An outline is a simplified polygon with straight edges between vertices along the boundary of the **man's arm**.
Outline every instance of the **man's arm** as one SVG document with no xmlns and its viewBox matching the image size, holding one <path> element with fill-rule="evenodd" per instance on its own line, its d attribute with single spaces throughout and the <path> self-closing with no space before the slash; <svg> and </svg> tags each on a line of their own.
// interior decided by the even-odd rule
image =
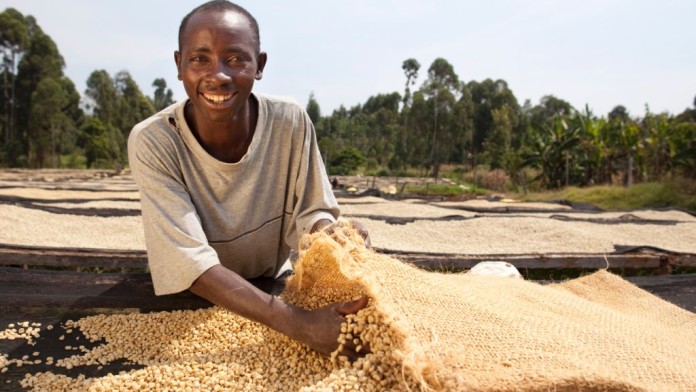
<svg viewBox="0 0 696 392">
<path fill-rule="evenodd" d="M 220 265 L 216 265 L 205 272 L 194 282 L 190 289 L 195 294 L 248 319 L 261 323 L 293 339 L 303 342 L 311 348 L 327 356 L 337 348 L 341 325 L 345 320 L 344 315 L 356 313 L 367 305 L 368 298 L 364 297 L 356 301 L 344 303 L 336 303 L 314 310 L 308 310 L 289 305 L 279 298 L 263 292 L 234 272 Z M 353 360 L 360 355 L 364 355 L 367 351 L 357 354 L 351 342 L 347 342 L 340 354 Z M 332 220 L 322 219 L 313 224 L 311 232 L 315 232 L 333 224 Z M 366 238 L 366 243 L 370 242 L 366 230 L 359 223 L 351 222 Z"/>
<path fill-rule="evenodd" d="M 338 339 L 341 323 L 345 321 L 344 315 L 355 313 L 367 305 L 367 297 L 353 302 L 332 304 L 315 310 L 307 310 L 287 304 L 280 299 L 260 290 L 234 272 L 220 265 L 216 265 L 205 272 L 194 282 L 190 289 L 193 293 L 202 297 L 241 316 L 265 325 L 307 345 L 311 348 L 327 356 L 338 347 Z M 353 360 L 358 356 L 353 347 L 347 345 L 339 355 L 344 355 Z"/>
</svg>

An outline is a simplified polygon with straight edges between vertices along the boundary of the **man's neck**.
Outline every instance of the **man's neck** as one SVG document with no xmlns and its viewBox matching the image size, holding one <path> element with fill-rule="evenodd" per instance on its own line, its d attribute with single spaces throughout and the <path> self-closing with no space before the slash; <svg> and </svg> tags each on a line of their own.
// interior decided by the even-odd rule
<svg viewBox="0 0 696 392">
<path fill-rule="evenodd" d="M 245 106 L 232 118 L 228 121 L 218 122 L 207 121 L 195 115 L 193 105 L 187 104 L 185 108 L 185 114 L 187 122 L 198 142 L 210 155 L 219 160 L 228 163 L 236 163 L 245 155 L 252 140 L 258 117 L 258 104 L 253 96 L 250 96 Z"/>
</svg>

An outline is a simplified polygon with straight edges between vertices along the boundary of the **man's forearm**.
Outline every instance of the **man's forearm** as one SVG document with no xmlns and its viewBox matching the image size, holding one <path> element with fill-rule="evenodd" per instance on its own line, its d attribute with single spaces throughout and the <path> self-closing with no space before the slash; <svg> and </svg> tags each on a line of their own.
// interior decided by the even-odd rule
<svg viewBox="0 0 696 392">
<path fill-rule="evenodd" d="M 263 324 L 293 338 L 298 338 L 297 333 L 296 322 L 289 322 L 299 310 L 287 304 L 278 298 L 260 290 L 234 272 L 220 265 L 216 265 L 205 272 L 194 282 L 190 289 L 193 293 L 204 298 L 241 316 Z"/>
</svg>

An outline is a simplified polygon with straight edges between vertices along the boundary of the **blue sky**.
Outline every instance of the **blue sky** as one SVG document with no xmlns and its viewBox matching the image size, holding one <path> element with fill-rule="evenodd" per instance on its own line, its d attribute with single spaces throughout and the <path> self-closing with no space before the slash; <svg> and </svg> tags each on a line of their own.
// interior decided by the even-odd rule
<svg viewBox="0 0 696 392">
<path fill-rule="evenodd" d="M 632 116 L 643 116 L 646 103 L 654 113 L 665 111 L 676 114 L 691 106 L 696 95 L 696 0 L 586 0 L 582 1 L 516 0 L 469 1 L 361 0 L 345 1 L 319 0 L 269 1 L 238 1 L 255 16 L 260 24 L 262 48 L 270 54 L 264 77 L 255 87 L 258 91 L 293 97 L 304 105 L 313 90 L 324 115 L 341 106 L 351 107 L 378 93 L 403 92 L 405 80 L 401 67 L 403 60 L 413 57 L 421 63 L 419 83 L 427 77 L 427 69 L 436 57 L 448 59 L 461 80 L 505 79 L 521 104 L 528 98 L 535 105 L 542 96 L 550 94 L 566 100 L 581 110 L 587 103 L 596 115 L 604 115 L 618 104 L 625 105 Z M 146 94 L 152 95 L 151 82 L 162 76 L 174 91 L 175 99 L 185 99 L 185 92 L 177 80 L 173 58 L 180 19 L 200 1 L 134 0 L 105 1 L 85 0 L 1 0 L 0 9 L 14 7 L 24 14 L 31 14 L 57 44 L 66 62 L 65 72 L 83 94 L 89 73 L 97 69 L 106 69 L 112 75 L 121 70 L 128 70 Z"/>
</svg>

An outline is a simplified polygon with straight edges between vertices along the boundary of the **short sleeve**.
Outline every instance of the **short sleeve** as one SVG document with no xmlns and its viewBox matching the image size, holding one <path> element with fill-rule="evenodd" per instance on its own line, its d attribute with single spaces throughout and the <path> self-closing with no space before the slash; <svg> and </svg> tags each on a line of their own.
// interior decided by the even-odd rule
<svg viewBox="0 0 696 392">
<path fill-rule="evenodd" d="M 220 262 L 216 251 L 209 245 L 200 220 L 184 182 L 177 160 L 175 135 L 167 122 L 162 121 L 144 126 L 136 126 L 129 137 L 128 144 L 129 163 L 140 192 L 142 215 L 150 271 L 156 295 L 171 294 L 187 290 L 202 273 Z"/>
<path fill-rule="evenodd" d="M 304 137 L 301 160 L 295 186 L 295 193 L 296 203 L 293 213 L 294 225 L 289 226 L 294 229 L 286 234 L 286 241 L 291 247 L 295 248 L 300 237 L 304 234 L 308 234 L 315 223 L 321 219 L 325 219 L 335 222 L 340 213 L 339 207 L 333 193 L 317 143 L 315 129 L 308 115 L 302 110 L 301 125 L 304 129 Z"/>
</svg>

